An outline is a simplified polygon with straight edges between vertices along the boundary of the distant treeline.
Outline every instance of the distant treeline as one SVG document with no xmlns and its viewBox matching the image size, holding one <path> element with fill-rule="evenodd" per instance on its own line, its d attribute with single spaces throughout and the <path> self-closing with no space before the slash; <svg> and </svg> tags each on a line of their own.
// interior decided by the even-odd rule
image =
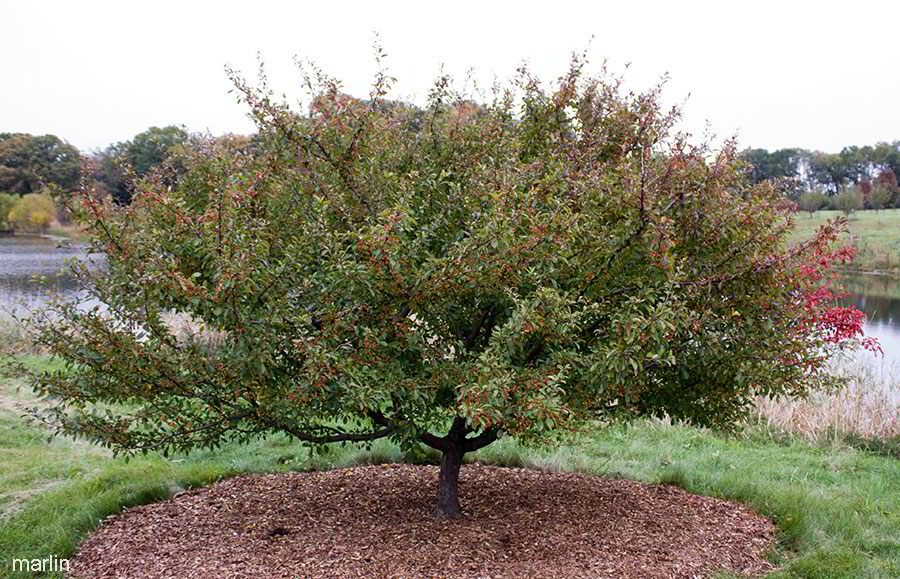
<svg viewBox="0 0 900 579">
<path fill-rule="evenodd" d="M 186 153 L 192 140 L 210 143 L 211 139 L 193 136 L 182 127 L 172 125 L 162 128 L 152 127 L 129 140 L 111 145 L 102 150 L 85 153 L 54 135 L 35 136 L 23 133 L 0 133 L 0 192 L 16 196 L 46 192 L 47 188 L 69 191 L 85 186 L 122 204 L 130 202 L 134 182 L 162 166 L 175 178 L 179 170 L 178 156 Z M 849 212 L 856 209 L 900 207 L 900 189 L 896 183 L 900 171 L 900 140 L 861 147 L 846 146 L 838 153 L 826 153 L 795 148 L 785 148 L 770 152 L 765 149 L 747 149 L 741 155 L 747 163 L 747 180 L 754 184 L 770 180 L 804 210 L 812 211 L 822 208 L 842 209 Z M 257 136 L 229 136 L 217 139 L 251 150 Z M 0 214 L 0 227 L 6 217 Z"/>
<path fill-rule="evenodd" d="M 772 180 L 791 198 L 799 203 L 804 210 L 813 211 L 820 208 L 840 209 L 846 211 L 865 208 L 877 209 L 900 206 L 900 190 L 897 183 L 897 177 L 900 173 L 900 140 L 889 142 L 881 142 L 871 146 L 846 146 L 838 153 L 826 153 L 795 148 L 786 148 L 770 152 L 764 149 L 748 149 L 742 153 L 742 158 L 749 163 L 748 178 L 753 184 Z"/>
<path fill-rule="evenodd" d="M 23 195 L 40 192 L 49 187 L 71 192 L 83 185 L 95 188 L 121 202 L 127 203 L 131 195 L 131 183 L 162 164 L 175 151 L 184 145 L 190 137 L 186 130 L 176 125 L 162 128 L 152 127 L 129 140 L 111 145 L 103 150 L 85 153 L 54 135 L 36 136 L 23 133 L 0 133 L 0 193 Z"/>
<path fill-rule="evenodd" d="M 64 223 L 67 216 L 57 213 L 52 197 L 62 192 L 73 191 L 85 186 L 95 191 L 98 196 L 108 196 L 120 203 L 130 202 L 133 180 L 143 177 L 166 162 L 176 150 L 188 141 L 189 135 L 184 129 L 176 126 L 161 128 L 153 127 L 137 135 L 131 140 L 114 144 L 100 151 L 85 153 L 54 135 L 36 136 L 24 133 L 0 133 L 0 230 L 11 229 L 18 231 L 45 231 L 55 219 Z"/>
</svg>

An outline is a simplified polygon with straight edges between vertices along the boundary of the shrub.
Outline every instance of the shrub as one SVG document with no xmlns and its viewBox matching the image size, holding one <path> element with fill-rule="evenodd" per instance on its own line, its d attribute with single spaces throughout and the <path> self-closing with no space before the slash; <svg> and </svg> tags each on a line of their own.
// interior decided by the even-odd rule
<svg viewBox="0 0 900 579">
<path fill-rule="evenodd" d="M 863 196 L 861 191 L 856 188 L 847 188 L 840 192 L 835 198 L 835 207 L 846 215 L 848 215 L 854 211 L 862 209 L 863 205 Z"/>
<path fill-rule="evenodd" d="M 811 214 L 816 211 L 827 205 L 828 201 L 826 197 L 819 191 L 809 191 L 800 196 L 799 203 L 801 209 L 810 213 Z"/>
<path fill-rule="evenodd" d="M 878 210 L 890 207 L 893 197 L 893 191 L 886 186 L 877 183 L 872 189 L 869 195 L 869 204 L 872 209 Z"/>
<path fill-rule="evenodd" d="M 47 193 L 31 193 L 23 196 L 13 206 L 8 215 L 8 222 L 16 231 L 35 232 L 41 232 L 46 230 L 53 220 L 55 209 L 53 200 Z"/>
<path fill-rule="evenodd" d="M 17 202 L 18 198 L 17 196 L 5 193 L 0 193 L 0 229 L 4 229 L 9 228 L 8 217 L 11 210 Z"/>
</svg>

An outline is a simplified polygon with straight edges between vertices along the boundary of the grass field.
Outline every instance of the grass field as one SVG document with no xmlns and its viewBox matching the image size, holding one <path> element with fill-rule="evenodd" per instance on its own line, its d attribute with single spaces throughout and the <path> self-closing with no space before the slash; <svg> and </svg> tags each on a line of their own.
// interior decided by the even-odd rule
<svg viewBox="0 0 900 579">
<path fill-rule="evenodd" d="M 871 210 L 853 212 L 849 219 L 849 229 L 847 241 L 858 250 L 857 256 L 851 268 L 855 270 L 868 272 L 877 271 L 900 276 L 900 209 L 890 209 L 876 212 Z M 837 211 L 820 211 L 811 215 L 802 211 L 796 214 L 796 226 L 793 237 L 799 239 L 811 236 L 821 224 L 842 214 Z"/>
<path fill-rule="evenodd" d="M 730 438 L 691 428 L 646 421 L 624 428 L 607 428 L 556 449 L 527 449 L 506 438 L 470 457 L 486 463 L 552 470 L 569 470 L 676 485 L 692 492 L 743 501 L 775 521 L 780 531 L 780 543 L 771 556 L 782 568 L 771 577 L 837 578 L 900 577 L 900 461 L 890 456 L 896 449 L 866 451 L 843 444 L 813 445 L 789 436 L 777 436 L 757 431 Z M 129 506 L 163 499 L 182 489 L 207 484 L 238 473 L 320 469 L 371 463 L 434 460 L 434 455 L 407 456 L 391 443 L 379 441 L 368 452 L 352 447 L 336 448 L 326 456 L 312 456 L 306 449 L 278 435 L 246 446 L 228 446 L 216 452 L 197 452 L 187 456 L 165 458 L 153 455 L 127 461 L 113 458 L 104 450 L 86 443 L 57 439 L 48 442 L 45 431 L 23 422 L 14 406 L 35 401 L 26 392 L 16 392 L 14 383 L 6 379 L 0 387 L 0 545 L 0 575 L 8 573 L 11 558 L 69 557 L 79 541 L 104 518 Z M 30 356 L 29 364 L 48 365 L 47 357 Z"/>
</svg>

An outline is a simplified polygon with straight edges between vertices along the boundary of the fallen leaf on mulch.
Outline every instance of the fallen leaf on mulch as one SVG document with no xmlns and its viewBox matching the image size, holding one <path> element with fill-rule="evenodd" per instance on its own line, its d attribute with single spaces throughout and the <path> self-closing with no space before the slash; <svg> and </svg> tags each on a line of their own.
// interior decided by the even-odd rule
<svg viewBox="0 0 900 579">
<path fill-rule="evenodd" d="M 437 468 L 405 465 L 386 465 L 319 472 L 242 476 L 180 494 L 171 500 L 130 509 L 104 522 L 77 550 L 71 578 L 164 578 L 423 577 L 684 578 L 707 577 L 724 568 L 754 577 L 773 568 L 761 555 L 772 543 L 775 527 L 766 519 L 735 503 L 690 494 L 674 487 L 566 473 L 467 465 L 461 472 L 461 500 L 466 518 L 448 521 L 434 516 Z"/>
</svg>

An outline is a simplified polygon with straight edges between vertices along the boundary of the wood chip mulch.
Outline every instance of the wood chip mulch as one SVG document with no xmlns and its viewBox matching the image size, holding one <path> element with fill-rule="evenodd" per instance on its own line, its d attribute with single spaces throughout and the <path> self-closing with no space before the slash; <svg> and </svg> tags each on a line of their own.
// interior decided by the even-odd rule
<svg viewBox="0 0 900 579">
<path fill-rule="evenodd" d="M 423 577 L 684 578 L 707 577 L 724 568 L 754 577 L 773 568 L 761 555 L 772 543 L 775 529 L 768 520 L 735 503 L 690 494 L 674 487 L 576 474 L 469 465 L 462 467 L 460 489 L 465 518 L 451 521 L 435 518 L 433 507 L 438 468 L 404 465 L 382 465 L 320 472 L 241 476 L 180 494 L 167 501 L 129 509 L 105 521 L 79 548 L 69 576 L 77 578 L 154 578 Z"/>
</svg>

